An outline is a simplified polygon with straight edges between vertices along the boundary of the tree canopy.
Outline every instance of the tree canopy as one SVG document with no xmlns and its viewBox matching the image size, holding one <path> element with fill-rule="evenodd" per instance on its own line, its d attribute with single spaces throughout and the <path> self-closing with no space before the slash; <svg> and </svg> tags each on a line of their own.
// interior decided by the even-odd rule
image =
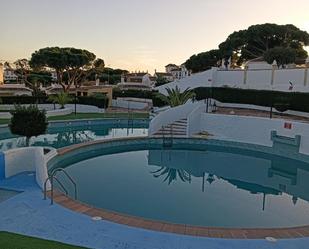
<svg viewBox="0 0 309 249">
<path fill-rule="evenodd" d="M 67 47 L 63 48 L 57 47 L 46 47 L 48 48 L 43 48 L 33 53 L 29 64 L 33 69 L 50 68 L 54 69 L 56 71 L 58 84 L 62 86 L 64 91 L 68 91 L 73 84 L 78 85 L 87 77 L 89 73 L 93 72 L 96 70 L 104 68 L 105 65 L 103 59 L 96 59 L 95 54 L 83 49 L 79 49 Z"/>
<path fill-rule="evenodd" d="M 45 133 L 47 129 L 48 124 L 45 110 L 39 110 L 37 106 L 33 105 L 27 106 L 23 106 L 17 105 L 14 110 L 10 112 L 12 116 L 9 126 L 11 133 L 16 135 L 25 136 L 27 139 L 27 145 L 29 145 L 29 139 L 33 136 L 38 136 Z"/>
<path fill-rule="evenodd" d="M 192 70 L 193 73 L 207 70 L 214 66 L 217 66 L 218 61 L 220 61 L 222 57 L 221 51 L 217 49 L 213 50 L 212 50 L 205 52 L 200 53 L 196 55 L 191 56 L 185 63 L 185 65 L 187 69 Z"/>
<path fill-rule="evenodd" d="M 296 49 L 280 47 L 274 47 L 276 48 L 272 48 L 265 52 L 263 57 L 265 61 L 266 61 L 270 64 L 271 64 L 275 61 L 276 61 L 278 66 L 283 66 L 295 62 L 297 54 L 295 50 Z"/>
<path fill-rule="evenodd" d="M 253 59 L 263 57 L 266 53 L 268 59 L 270 52 L 272 55 L 279 50 L 268 51 L 278 47 L 282 49 L 287 49 L 286 55 L 287 57 L 294 60 L 287 60 L 291 63 L 298 59 L 305 59 L 308 55 L 303 46 L 309 45 L 309 34 L 305 31 L 301 30 L 295 26 L 290 24 L 284 25 L 280 25 L 267 23 L 265 24 L 253 25 L 247 29 L 234 32 L 228 36 L 226 40 L 219 45 L 219 50 L 212 50 L 194 55 L 189 58 L 186 63 L 187 68 L 195 72 L 203 71 L 208 69 L 212 66 L 216 65 L 216 60 L 226 60 L 231 57 L 232 59 L 232 65 L 240 65 L 244 62 Z M 295 59 L 292 55 L 292 49 L 295 55 Z M 279 56 L 277 61 L 280 60 Z"/>
<path fill-rule="evenodd" d="M 266 52 L 270 49 L 277 47 L 290 48 L 295 50 L 298 56 L 306 57 L 307 55 L 306 51 L 302 47 L 309 44 L 309 34 L 305 31 L 303 31 L 291 24 L 285 25 L 281 25 L 266 23 L 267 24 L 254 25 L 249 27 L 248 29 L 235 32 L 228 36 L 228 38 L 224 42 L 219 45 L 219 49 L 221 50 L 224 55 L 229 57 L 233 54 L 237 54 L 237 59 L 236 63 L 239 65 L 244 61 L 260 57 Z"/>
</svg>

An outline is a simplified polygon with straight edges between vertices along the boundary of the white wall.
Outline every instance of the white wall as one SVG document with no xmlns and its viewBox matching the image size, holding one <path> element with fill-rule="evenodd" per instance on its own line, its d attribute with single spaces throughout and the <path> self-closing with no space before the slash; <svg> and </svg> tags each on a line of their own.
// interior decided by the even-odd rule
<svg viewBox="0 0 309 249">
<path fill-rule="evenodd" d="M 191 76 L 183 78 L 183 79 L 173 81 L 173 82 L 154 88 L 157 90 L 161 93 L 163 94 L 167 94 L 166 88 L 174 88 L 177 86 L 179 87 L 181 91 L 183 91 L 187 88 L 189 88 L 193 89 L 199 87 L 204 87 L 211 86 L 212 82 L 212 70 L 208 70 L 200 73 L 192 74 Z"/>
<path fill-rule="evenodd" d="M 149 107 L 149 103 L 145 102 L 126 100 L 122 99 L 118 99 L 114 100 L 113 98 L 112 102 L 112 106 L 115 107 L 125 108 L 134 109 L 142 110 Z"/>
<path fill-rule="evenodd" d="M 165 126 L 174 122 L 181 119 L 187 118 L 189 114 L 199 106 L 201 105 L 201 102 L 197 102 L 193 103 L 190 102 L 183 105 L 171 108 L 165 111 L 160 113 L 152 119 L 149 125 L 149 129 L 148 133 L 149 135 L 153 135 L 155 133 L 164 126 Z"/>
<path fill-rule="evenodd" d="M 256 89 L 266 89 L 264 88 L 269 89 L 272 76 L 272 71 L 270 70 L 248 70 L 247 73 L 247 77 L 246 84 L 248 88 L 252 88 L 256 87 Z M 268 85 L 268 88 L 267 87 Z"/>
<path fill-rule="evenodd" d="M 274 130 L 278 132 L 276 134 L 293 138 L 297 135 L 301 135 L 300 153 L 309 154 L 309 124 L 305 123 L 290 121 L 279 119 L 273 119 L 257 117 L 249 117 L 232 115 L 210 114 L 202 113 L 201 116 L 200 123 L 192 124 L 201 131 L 207 131 L 214 136 L 210 138 L 247 143 L 256 144 L 266 146 L 272 146 L 273 143 L 271 139 L 271 131 Z M 292 123 L 292 129 L 290 130 L 284 128 L 284 122 Z"/>
<path fill-rule="evenodd" d="M 74 111 L 73 110 L 72 108 L 66 108 L 64 109 L 59 109 L 47 111 L 46 114 L 47 117 L 57 116 L 61 116 L 70 114 Z M 13 116 L 8 112 L 0 112 L 0 119 L 9 119 Z"/>
<path fill-rule="evenodd" d="M 224 86 L 237 87 L 237 85 L 242 84 L 244 81 L 244 71 L 242 70 L 235 70 L 231 71 L 217 71 L 217 74 L 215 82 L 213 82 L 213 86 L 219 87 Z"/>
<path fill-rule="evenodd" d="M 36 172 L 36 180 L 39 186 L 43 189 L 44 187 L 44 183 L 48 176 L 47 167 L 46 163 L 48 158 L 44 154 L 43 147 L 28 147 L 24 148 L 21 148 L 9 150 L 4 152 L 5 162 L 5 177 L 7 178 L 23 172 Z M 51 153 L 55 151 L 52 150 Z M 48 188 L 50 187 L 48 184 Z"/>
<path fill-rule="evenodd" d="M 255 69 L 247 70 L 246 84 L 244 84 L 245 71 L 240 69 L 234 70 L 220 70 L 216 67 L 200 73 L 192 74 L 191 76 L 157 87 L 156 90 L 163 94 L 167 94 L 165 88 L 175 88 L 177 85 L 182 91 L 189 87 L 192 89 L 199 87 L 205 87 L 209 86 L 220 87 L 228 86 L 228 87 L 248 89 L 267 90 L 275 90 L 288 92 L 290 86 L 289 81 L 293 83 L 294 87 L 292 91 L 305 92 L 309 92 L 309 73 L 305 68 L 283 69 L 276 69 L 274 72 L 273 85 L 272 82 L 272 77 L 273 71 L 268 69 L 262 70 Z M 306 71 L 307 71 L 307 83 L 304 82 Z"/>
<path fill-rule="evenodd" d="M 76 107 L 77 108 L 77 112 L 82 113 L 88 113 L 90 112 L 95 113 L 99 113 L 104 112 L 104 109 L 101 109 L 95 106 L 77 104 Z M 56 109 L 60 109 L 60 105 L 56 104 L 54 107 L 54 104 L 40 104 L 39 103 L 38 108 L 42 110 L 43 109 L 47 111 L 53 111 L 55 108 L 56 106 Z M 15 105 L 0 105 L 0 110 L 13 110 L 15 107 Z M 66 108 L 70 108 L 73 110 L 75 109 L 75 105 L 73 104 L 69 104 L 65 105 Z M 25 104 L 24 106 L 29 106 Z"/>
</svg>

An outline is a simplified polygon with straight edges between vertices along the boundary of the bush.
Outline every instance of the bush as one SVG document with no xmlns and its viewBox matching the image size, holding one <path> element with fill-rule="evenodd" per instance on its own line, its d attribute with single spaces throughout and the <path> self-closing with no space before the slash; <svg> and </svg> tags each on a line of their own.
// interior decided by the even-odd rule
<svg viewBox="0 0 309 249">
<path fill-rule="evenodd" d="M 29 143 L 29 139 L 33 136 L 37 136 L 45 133 L 47 128 L 48 123 L 47 121 L 46 114 L 45 110 L 39 110 L 37 106 L 33 105 L 28 106 L 28 107 L 17 105 L 16 105 L 14 110 L 10 112 L 12 116 L 9 126 L 11 133 L 16 135 L 25 136 L 27 139 L 27 146 Z"/>
<path fill-rule="evenodd" d="M 230 103 L 249 104 L 269 107 L 273 105 L 278 107 L 278 109 L 283 110 L 287 108 L 291 110 L 306 112 L 309 112 L 309 93 L 291 92 L 284 92 L 261 90 L 253 90 L 230 88 L 212 88 L 203 87 L 194 89 L 194 91 L 196 94 L 196 99 L 199 100 L 212 97 L 217 100 L 221 102 Z"/>
<path fill-rule="evenodd" d="M 93 95 L 95 96 L 90 95 L 92 96 L 78 96 L 77 103 L 78 101 L 78 104 L 90 105 L 95 106 L 99 108 L 104 108 L 108 107 L 108 99 L 105 95 L 101 96 Z"/>
</svg>

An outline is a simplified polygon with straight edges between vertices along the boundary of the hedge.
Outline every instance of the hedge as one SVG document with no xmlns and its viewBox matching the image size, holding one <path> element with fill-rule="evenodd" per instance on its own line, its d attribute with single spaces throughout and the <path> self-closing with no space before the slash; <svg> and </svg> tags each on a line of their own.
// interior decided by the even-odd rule
<svg viewBox="0 0 309 249">
<path fill-rule="evenodd" d="M 287 109 L 298 111 L 309 112 L 309 93 L 293 92 L 284 92 L 261 90 L 249 90 L 245 89 L 225 88 L 214 88 L 201 87 L 193 90 L 196 94 L 196 99 L 200 100 L 211 97 L 221 102 L 229 103 L 250 104 L 269 107 L 272 106 L 276 107 L 276 109 L 286 110 Z"/>
<path fill-rule="evenodd" d="M 53 103 L 47 99 L 49 98 L 45 96 L 43 97 L 23 96 L 2 96 L 4 97 L 0 97 L 2 101 L 2 104 L 50 104 Z M 108 106 L 108 99 L 106 98 L 102 98 L 90 96 L 78 96 L 77 99 L 77 104 L 81 104 L 88 105 L 96 106 L 100 108 L 104 108 Z M 71 104 L 75 103 L 74 96 L 72 98 Z"/>
<path fill-rule="evenodd" d="M 99 97 L 85 96 L 79 96 L 77 100 L 77 103 L 80 104 L 95 106 L 99 108 L 104 108 L 108 107 L 108 99 L 107 97 L 103 98 Z"/>
</svg>

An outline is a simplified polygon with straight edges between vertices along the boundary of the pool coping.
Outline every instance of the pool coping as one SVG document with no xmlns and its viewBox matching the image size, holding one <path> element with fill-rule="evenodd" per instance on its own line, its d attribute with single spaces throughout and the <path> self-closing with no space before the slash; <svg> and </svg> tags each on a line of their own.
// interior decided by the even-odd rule
<svg viewBox="0 0 309 249">
<path fill-rule="evenodd" d="M 173 233 L 185 235 L 215 238 L 236 239 L 263 239 L 267 237 L 271 237 L 281 239 L 309 237 L 309 225 L 291 227 L 269 228 L 232 228 L 216 227 L 198 226 L 183 224 L 177 224 L 148 219 L 147 218 L 137 217 L 100 208 L 96 208 L 77 200 L 71 198 L 58 191 L 54 193 L 54 201 L 58 204 L 75 212 L 81 213 L 93 217 L 98 216 L 105 220 L 129 226 L 152 230 L 156 231 Z M 139 136 L 141 137 L 119 138 L 115 139 L 115 138 L 91 141 L 85 143 L 77 144 L 62 148 L 57 150 L 59 156 L 86 147 L 98 144 L 113 142 L 136 140 L 144 140 L 152 137 L 146 136 Z M 198 138 L 194 138 L 198 140 L 211 140 L 213 139 Z"/>
<path fill-rule="evenodd" d="M 59 191 L 54 191 L 54 202 L 63 207 L 75 212 L 83 214 L 92 217 L 99 217 L 105 220 L 120 224 L 154 231 L 172 233 L 183 235 L 195 236 L 212 238 L 235 239 L 264 239 L 268 237 L 279 239 L 287 239 L 309 237 L 309 225 L 305 226 L 281 228 L 230 228 L 214 227 L 198 226 L 182 224 L 177 224 L 148 219 L 124 214 L 99 208 L 96 208 L 71 198 Z M 50 191 L 46 194 L 50 197 Z"/>
</svg>

